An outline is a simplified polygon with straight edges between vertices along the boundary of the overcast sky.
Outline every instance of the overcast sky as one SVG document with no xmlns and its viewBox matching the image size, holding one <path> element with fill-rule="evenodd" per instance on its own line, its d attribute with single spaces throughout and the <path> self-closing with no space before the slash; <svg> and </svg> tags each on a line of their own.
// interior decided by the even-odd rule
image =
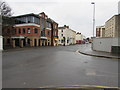
<svg viewBox="0 0 120 90">
<path fill-rule="evenodd" d="M 80 32 L 87 37 L 93 36 L 92 35 L 93 31 L 92 27 L 93 9 L 93 5 L 90 3 L 94 1 L 96 6 L 96 26 L 99 26 L 104 25 L 107 20 L 118 13 L 118 1 L 120 0 L 4 0 L 2 1 L 6 1 L 12 9 L 14 13 L 13 16 L 20 15 L 31 13 L 39 14 L 37 13 L 45 12 L 48 16 L 49 17 L 56 21 L 59 25 L 59 26 L 68 25 L 69 25 L 70 28 L 78 32 Z"/>
</svg>

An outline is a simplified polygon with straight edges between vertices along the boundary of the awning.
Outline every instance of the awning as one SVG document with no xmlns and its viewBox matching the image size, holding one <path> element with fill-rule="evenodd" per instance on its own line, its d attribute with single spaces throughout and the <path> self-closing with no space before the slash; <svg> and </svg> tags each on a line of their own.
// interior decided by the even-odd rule
<svg viewBox="0 0 120 90">
<path fill-rule="evenodd" d="M 53 39 L 57 41 L 59 40 L 57 39 Z"/>
</svg>

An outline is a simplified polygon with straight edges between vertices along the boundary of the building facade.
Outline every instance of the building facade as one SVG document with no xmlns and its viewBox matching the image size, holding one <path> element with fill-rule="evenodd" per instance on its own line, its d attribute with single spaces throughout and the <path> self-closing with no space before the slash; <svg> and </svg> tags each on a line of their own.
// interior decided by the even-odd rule
<svg viewBox="0 0 120 90">
<path fill-rule="evenodd" d="M 58 31 L 59 41 L 59 45 L 67 45 L 76 44 L 76 32 L 73 30 L 69 28 L 69 26 L 64 25 L 63 27 L 59 27 Z"/>
<path fill-rule="evenodd" d="M 76 44 L 83 44 L 84 42 L 84 37 L 81 33 L 77 32 L 79 33 L 76 33 Z"/>
<path fill-rule="evenodd" d="M 40 33 L 41 35 L 40 28 L 40 20 L 39 16 L 38 16 L 34 14 L 27 14 L 25 15 L 24 15 L 13 17 L 16 21 L 15 22 L 14 29 L 14 33 L 11 38 L 12 40 L 12 45 L 13 47 L 17 47 L 21 46 L 19 47 L 30 46 L 40 46 L 41 42 L 40 44 Z"/>
<path fill-rule="evenodd" d="M 56 22 L 49 18 L 48 17 L 43 11 L 42 13 L 38 14 L 32 14 L 34 13 L 22 15 L 14 17 L 12 17 L 15 21 L 15 25 L 10 29 L 4 32 L 9 35 L 5 35 L 10 37 L 4 37 L 4 42 L 5 44 L 10 43 L 8 44 L 15 48 L 16 47 L 32 46 L 30 47 L 39 46 L 57 46 L 58 44 L 58 24 Z M 55 38 L 56 36 L 56 40 Z M 8 33 L 9 32 L 11 33 Z"/>
<path fill-rule="evenodd" d="M 96 37 L 105 37 L 105 26 L 97 26 L 96 29 Z"/>
<path fill-rule="evenodd" d="M 43 12 L 39 14 L 40 18 L 41 32 L 41 38 L 42 46 L 47 46 L 45 45 L 50 46 L 57 46 L 58 44 L 58 23 L 57 23 L 53 20 L 51 18 L 47 18 L 49 17 Z"/>
<path fill-rule="evenodd" d="M 107 21 L 105 23 L 105 37 L 120 37 L 120 27 L 119 29 L 120 25 L 119 23 L 120 21 L 120 13 L 119 15 L 115 15 Z"/>
</svg>

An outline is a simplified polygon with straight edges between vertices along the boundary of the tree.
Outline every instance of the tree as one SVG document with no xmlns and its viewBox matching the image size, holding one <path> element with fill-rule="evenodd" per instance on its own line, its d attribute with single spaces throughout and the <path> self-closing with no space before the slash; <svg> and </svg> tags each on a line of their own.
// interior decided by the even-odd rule
<svg viewBox="0 0 120 90">
<path fill-rule="evenodd" d="M 8 4 L 6 2 L 0 1 L 0 8 L 1 16 L 8 16 L 8 17 L 12 15 L 12 10 Z"/>
</svg>

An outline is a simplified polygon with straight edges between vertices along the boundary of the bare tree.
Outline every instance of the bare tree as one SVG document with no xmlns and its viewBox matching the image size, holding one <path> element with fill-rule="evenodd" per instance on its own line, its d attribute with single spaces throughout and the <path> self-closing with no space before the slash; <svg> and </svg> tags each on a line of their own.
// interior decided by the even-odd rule
<svg viewBox="0 0 120 90">
<path fill-rule="evenodd" d="M 12 10 L 9 5 L 5 2 L 4 1 L 0 1 L 0 11 L 2 16 L 11 16 L 12 14 Z"/>
</svg>

